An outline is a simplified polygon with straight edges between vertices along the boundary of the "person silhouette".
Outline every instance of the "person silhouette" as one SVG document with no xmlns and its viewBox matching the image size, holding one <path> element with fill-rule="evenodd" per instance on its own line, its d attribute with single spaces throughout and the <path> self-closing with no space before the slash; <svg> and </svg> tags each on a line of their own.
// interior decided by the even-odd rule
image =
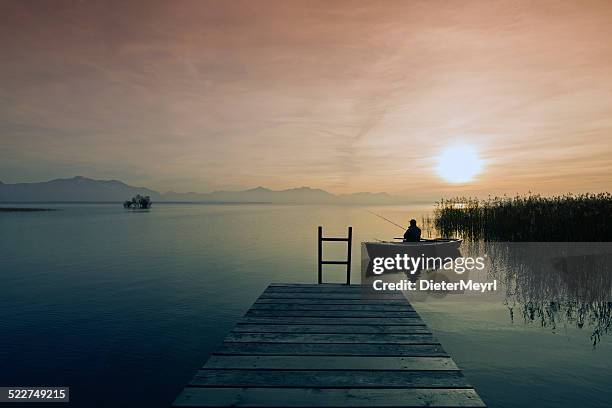
<svg viewBox="0 0 612 408">
<path fill-rule="evenodd" d="M 415 219 L 411 219 L 410 224 L 403 237 L 404 238 L 404 242 L 419 242 L 421 238 L 421 229 L 418 227 Z"/>
</svg>

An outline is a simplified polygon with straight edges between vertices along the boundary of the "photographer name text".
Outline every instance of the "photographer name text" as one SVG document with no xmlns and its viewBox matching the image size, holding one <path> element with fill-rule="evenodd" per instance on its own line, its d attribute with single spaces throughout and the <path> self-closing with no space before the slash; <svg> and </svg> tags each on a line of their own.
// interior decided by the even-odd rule
<svg viewBox="0 0 612 408">
<path fill-rule="evenodd" d="M 436 282 L 432 280 L 424 280 L 410 281 L 406 279 L 389 283 L 382 280 L 375 280 L 372 284 L 374 291 L 471 291 L 484 293 L 484 292 L 497 290 L 497 279 L 490 282 L 476 282 L 472 280 L 460 280 L 457 282 L 452 282 L 442 281 Z"/>
</svg>

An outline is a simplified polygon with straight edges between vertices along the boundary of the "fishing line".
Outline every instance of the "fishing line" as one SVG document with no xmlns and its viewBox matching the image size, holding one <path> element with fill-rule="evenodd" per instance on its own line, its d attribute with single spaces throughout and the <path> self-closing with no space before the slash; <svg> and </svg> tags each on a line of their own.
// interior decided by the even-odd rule
<svg viewBox="0 0 612 408">
<path fill-rule="evenodd" d="M 406 230 L 406 228 L 388 219 L 383 216 L 373 212 L 369 210 L 364 210 L 371 214 L 376 216 L 396 226 L 404 231 Z"/>
</svg>

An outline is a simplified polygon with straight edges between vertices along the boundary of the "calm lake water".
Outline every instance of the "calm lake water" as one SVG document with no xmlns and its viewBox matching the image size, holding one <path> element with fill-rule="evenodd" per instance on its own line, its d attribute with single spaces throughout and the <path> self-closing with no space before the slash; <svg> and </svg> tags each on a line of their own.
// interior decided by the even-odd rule
<svg viewBox="0 0 612 408">
<path fill-rule="evenodd" d="M 345 236 L 347 225 L 353 225 L 355 242 L 398 236 L 398 229 L 359 207 L 279 205 L 204 205 L 158 204 L 149 212 L 125 212 L 120 205 L 51 205 L 62 211 L 31 213 L 0 213 L 0 385 L 54 385 L 71 387 L 72 407 L 167 407 L 269 282 L 316 282 L 316 226 L 324 225 L 324 235 Z M 502 296 L 429 296 L 425 300 L 413 299 L 415 307 L 490 407 L 609 407 L 612 395 L 612 336 L 604 334 L 594 348 L 591 338 L 592 328 L 588 320 L 580 326 L 570 321 L 558 321 L 555 327 L 514 314 L 513 320 Z M 431 210 L 428 206 L 368 208 L 402 224 Z M 341 267 L 325 274 L 326 279 L 342 281 L 344 277 Z M 359 247 L 354 246 L 354 280 L 359 281 Z M 340 244 L 325 255 L 340 258 L 345 252 Z"/>
</svg>

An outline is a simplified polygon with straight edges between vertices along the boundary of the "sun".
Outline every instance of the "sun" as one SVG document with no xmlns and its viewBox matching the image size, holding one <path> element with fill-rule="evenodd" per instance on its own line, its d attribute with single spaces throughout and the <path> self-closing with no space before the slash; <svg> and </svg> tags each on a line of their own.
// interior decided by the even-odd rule
<svg viewBox="0 0 612 408">
<path fill-rule="evenodd" d="M 442 151 L 437 158 L 437 163 L 436 170 L 439 176 L 449 183 L 467 183 L 473 181 L 476 176 L 482 171 L 484 164 L 480 158 L 476 148 L 470 145 L 462 144 L 459 145 L 449 146 Z"/>
</svg>

